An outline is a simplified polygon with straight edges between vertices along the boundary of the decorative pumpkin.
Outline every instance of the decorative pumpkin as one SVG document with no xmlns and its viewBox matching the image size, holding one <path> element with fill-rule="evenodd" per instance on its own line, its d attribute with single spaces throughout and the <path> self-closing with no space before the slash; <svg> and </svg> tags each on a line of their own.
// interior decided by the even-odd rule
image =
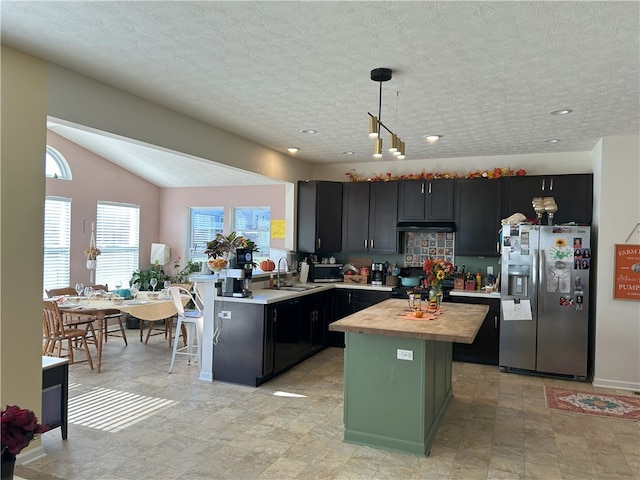
<svg viewBox="0 0 640 480">
<path fill-rule="evenodd" d="M 262 271 L 269 272 L 275 270 L 275 264 L 272 260 L 268 259 L 267 260 L 261 261 L 260 264 L 260 268 Z"/>
</svg>

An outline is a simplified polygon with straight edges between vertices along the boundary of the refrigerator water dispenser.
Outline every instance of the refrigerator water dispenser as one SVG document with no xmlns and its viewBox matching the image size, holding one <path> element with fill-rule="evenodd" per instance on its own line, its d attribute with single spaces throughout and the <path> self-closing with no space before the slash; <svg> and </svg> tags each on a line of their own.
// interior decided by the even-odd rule
<svg viewBox="0 0 640 480">
<path fill-rule="evenodd" d="M 530 267 L 527 265 L 508 265 L 508 295 L 516 297 L 528 297 L 528 283 L 530 275 Z"/>
</svg>

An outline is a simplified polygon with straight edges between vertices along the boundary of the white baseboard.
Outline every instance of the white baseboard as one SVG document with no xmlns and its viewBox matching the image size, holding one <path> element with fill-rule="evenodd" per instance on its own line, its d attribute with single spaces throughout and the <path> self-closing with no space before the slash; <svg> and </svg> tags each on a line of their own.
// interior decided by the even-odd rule
<svg viewBox="0 0 640 480">
<path fill-rule="evenodd" d="M 32 448 L 21 453 L 16 456 L 16 465 L 19 466 L 24 465 L 33 461 L 39 458 L 46 456 L 45 448 L 41 445 L 40 446 Z"/>
<path fill-rule="evenodd" d="M 594 377 L 592 384 L 596 387 L 610 388 L 623 390 L 627 390 L 635 392 L 640 392 L 640 383 L 629 382 L 623 381 L 600 378 Z"/>
</svg>

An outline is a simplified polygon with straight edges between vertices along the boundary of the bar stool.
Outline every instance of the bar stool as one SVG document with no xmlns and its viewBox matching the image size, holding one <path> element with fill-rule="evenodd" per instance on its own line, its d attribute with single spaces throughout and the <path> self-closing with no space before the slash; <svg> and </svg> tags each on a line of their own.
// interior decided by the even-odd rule
<svg viewBox="0 0 640 480">
<path fill-rule="evenodd" d="M 173 343 L 171 363 L 168 373 L 172 373 L 176 355 L 187 355 L 189 365 L 192 359 L 199 363 L 201 354 L 201 347 L 203 339 L 203 315 L 201 303 L 194 298 L 189 291 L 181 287 L 173 286 L 169 288 L 169 293 L 173 303 L 177 311 L 177 319 L 176 332 Z M 187 335 L 186 346 L 178 348 L 179 337 L 183 327 L 186 327 Z M 182 301 L 182 296 L 188 296 L 191 301 L 195 306 L 195 310 L 185 310 Z M 194 337 L 195 335 L 197 344 L 194 348 Z"/>
</svg>

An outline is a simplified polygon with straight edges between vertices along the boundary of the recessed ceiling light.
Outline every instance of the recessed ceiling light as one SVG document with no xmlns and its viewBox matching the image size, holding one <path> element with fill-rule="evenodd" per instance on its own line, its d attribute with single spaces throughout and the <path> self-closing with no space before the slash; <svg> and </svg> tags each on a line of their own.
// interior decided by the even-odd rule
<svg viewBox="0 0 640 480">
<path fill-rule="evenodd" d="M 436 142 L 441 138 L 442 138 L 442 135 L 425 135 L 423 138 L 426 142 L 432 144 Z"/>
<path fill-rule="evenodd" d="M 544 141 L 546 142 L 544 143 L 557 143 L 561 141 L 558 139 L 549 139 Z"/>
<path fill-rule="evenodd" d="M 313 129 L 305 129 L 300 131 L 303 133 L 308 134 L 313 134 L 317 133 L 317 130 Z"/>
<path fill-rule="evenodd" d="M 572 111 L 571 109 L 558 109 L 560 110 L 555 110 L 550 112 L 550 114 L 555 115 L 565 115 L 573 112 Z"/>
<path fill-rule="evenodd" d="M 353 155 L 356 153 L 353 151 L 344 151 L 346 152 L 341 152 L 345 155 Z"/>
<path fill-rule="evenodd" d="M 295 153 L 299 151 L 299 148 L 297 147 L 290 147 L 287 149 L 291 154 Z"/>
</svg>

